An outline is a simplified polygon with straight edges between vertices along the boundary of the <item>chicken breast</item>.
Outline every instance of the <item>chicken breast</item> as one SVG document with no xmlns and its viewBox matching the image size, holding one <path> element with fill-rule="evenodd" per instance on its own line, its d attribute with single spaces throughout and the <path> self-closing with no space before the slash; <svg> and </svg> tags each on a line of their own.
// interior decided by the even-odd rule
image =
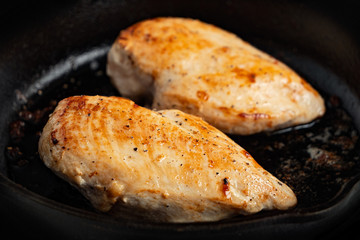
<svg viewBox="0 0 360 240">
<path fill-rule="evenodd" d="M 235 35 L 209 24 L 204 23 L 197 20 L 170 17 L 146 20 L 138 23 L 122 31 L 112 46 L 108 54 L 107 74 L 123 96 L 136 100 L 139 96 L 153 96 L 153 108 L 160 109 L 168 109 L 175 108 L 199 116 L 217 128 L 227 133 L 240 134 L 245 135 L 282 128 L 309 122 L 323 115 L 325 111 L 324 101 L 317 91 L 298 75 L 284 64 L 252 46 Z"/>
<path fill-rule="evenodd" d="M 96 209 L 123 217 L 139 217 L 159 221 L 178 222 L 213 221 L 239 214 L 248 214 L 255 213 L 263 209 L 287 209 L 295 205 L 297 200 L 292 190 L 264 169 L 242 148 L 221 132 L 196 116 L 190 115 L 177 110 L 153 111 L 139 106 L 129 100 L 118 97 L 84 96 L 75 96 L 61 100 L 43 130 L 39 143 L 39 155 L 46 165 L 59 176 L 78 188 Z"/>
</svg>

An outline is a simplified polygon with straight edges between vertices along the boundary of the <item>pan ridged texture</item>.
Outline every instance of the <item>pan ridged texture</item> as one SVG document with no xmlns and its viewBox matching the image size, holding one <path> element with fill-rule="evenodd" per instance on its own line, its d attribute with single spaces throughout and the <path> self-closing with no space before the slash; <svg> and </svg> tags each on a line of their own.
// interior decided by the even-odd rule
<svg viewBox="0 0 360 240">
<path fill-rule="evenodd" d="M 140 22 L 122 31 L 113 45 L 108 55 L 108 61 L 107 72 L 122 95 L 134 99 L 143 95 L 153 95 L 153 109 L 171 109 L 175 108 L 201 117 L 212 125 L 225 132 L 245 135 L 282 128 L 309 122 L 325 113 L 324 101 L 318 93 L 303 79 L 284 64 L 263 52 L 255 48 L 235 35 L 211 25 L 196 20 L 179 18 L 157 18 Z"/>
<path fill-rule="evenodd" d="M 61 100 L 43 130 L 39 143 L 39 153 L 44 163 L 58 175 L 79 189 L 96 209 L 125 217 L 138 217 L 151 219 L 155 221 L 183 222 L 202 221 L 213 221 L 239 214 L 248 214 L 255 213 L 263 209 L 287 209 L 295 205 L 297 201 L 291 189 L 257 164 L 250 154 L 221 132 L 198 117 L 174 110 L 153 111 L 139 106 L 129 100 L 118 97 L 84 96 L 75 96 Z"/>
</svg>

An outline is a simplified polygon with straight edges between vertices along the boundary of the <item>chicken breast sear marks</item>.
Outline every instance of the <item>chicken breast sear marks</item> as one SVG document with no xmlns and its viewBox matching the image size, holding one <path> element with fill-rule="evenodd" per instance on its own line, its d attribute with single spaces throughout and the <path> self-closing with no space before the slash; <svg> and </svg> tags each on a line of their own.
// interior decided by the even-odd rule
<svg viewBox="0 0 360 240">
<path fill-rule="evenodd" d="M 84 96 L 76 96 L 61 100 L 43 130 L 39 144 L 39 154 L 46 165 L 59 176 L 78 188 L 87 199 L 100 211 L 109 211 L 117 215 L 147 218 L 157 221 L 182 222 L 203 221 L 213 221 L 239 214 L 248 214 L 255 213 L 263 209 L 287 209 L 295 205 L 297 200 L 291 189 L 257 164 L 250 154 L 218 130 L 199 118 L 176 110 L 153 111 L 139 106 L 129 100 L 118 97 Z"/>
<path fill-rule="evenodd" d="M 135 99 L 140 96 L 147 95 L 153 95 L 153 108 L 160 109 L 170 109 L 175 108 L 201 117 L 212 125 L 225 132 L 245 135 L 282 128 L 309 122 L 323 115 L 325 111 L 324 102 L 320 95 L 310 85 L 287 66 L 232 34 L 216 27 L 196 20 L 179 18 L 157 18 L 140 22 L 122 31 L 109 52 L 107 71 L 113 82 L 123 96 Z"/>
</svg>

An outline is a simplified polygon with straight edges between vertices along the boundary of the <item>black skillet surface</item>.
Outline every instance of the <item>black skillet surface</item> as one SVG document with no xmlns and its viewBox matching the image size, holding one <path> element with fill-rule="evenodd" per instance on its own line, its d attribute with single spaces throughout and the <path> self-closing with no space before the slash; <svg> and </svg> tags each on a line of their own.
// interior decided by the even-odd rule
<svg viewBox="0 0 360 240">
<path fill-rule="evenodd" d="M 31 4 L 24 1 L 16 1 L 4 6 L 0 12 L 0 20 L 3 34 L 0 40 L 0 85 L 1 89 L 0 150 L 0 210 L 1 218 L 6 224 L 1 226 L 5 232 L 19 236 L 23 235 L 81 239 L 100 238 L 104 239 L 150 237 L 169 238 L 245 238 L 277 237 L 312 238 L 339 236 L 356 225 L 360 202 L 360 168 L 358 134 L 360 123 L 359 99 L 360 93 L 359 26 L 356 15 L 356 4 L 344 2 L 341 6 L 330 3 L 305 3 L 282 1 L 73 1 L 58 2 L 38 1 Z M 229 30 L 288 64 L 318 89 L 327 100 L 327 113 L 323 118 L 308 125 L 269 134 L 264 134 L 248 137 L 230 136 L 254 156 L 261 165 L 292 187 L 297 195 L 299 202 L 296 208 L 285 212 L 269 211 L 246 217 L 241 216 L 219 222 L 187 224 L 165 224 L 117 219 L 96 212 L 80 194 L 55 176 L 43 166 L 37 155 L 36 148 L 40 131 L 57 102 L 67 96 L 78 94 L 118 95 L 105 76 L 106 54 L 110 45 L 121 29 L 143 19 L 157 16 L 177 16 L 197 18 Z"/>
</svg>

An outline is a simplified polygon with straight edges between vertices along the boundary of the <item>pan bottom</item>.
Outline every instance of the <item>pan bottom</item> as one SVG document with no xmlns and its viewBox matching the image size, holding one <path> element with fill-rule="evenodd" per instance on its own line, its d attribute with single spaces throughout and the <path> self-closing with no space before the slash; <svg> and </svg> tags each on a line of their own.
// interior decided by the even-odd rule
<svg viewBox="0 0 360 240">
<path fill-rule="evenodd" d="M 281 130 L 271 133 L 264 133 L 251 136 L 245 136 L 229 135 L 233 140 L 250 152 L 259 164 L 293 189 L 298 198 L 298 205 L 289 211 L 309 212 L 327 207 L 329 203 L 344 193 L 344 186 L 352 179 L 358 176 L 360 172 L 360 160 L 359 134 L 350 116 L 342 105 L 342 96 L 336 96 L 331 93 L 321 92 L 326 99 L 327 111 L 325 116 L 309 124 Z M 105 73 L 107 47 L 97 48 L 78 56 L 72 57 L 50 69 L 25 93 L 18 92 L 19 98 L 23 102 L 15 113 L 9 127 L 9 142 L 5 150 L 7 159 L 7 174 L 10 179 L 28 189 L 49 199 L 78 208 L 90 211 L 95 211 L 84 197 L 71 186 L 57 177 L 48 169 L 44 165 L 40 159 L 37 150 L 39 137 L 49 115 L 54 109 L 57 103 L 64 98 L 75 95 L 91 95 L 120 96 Z M 291 58 L 293 53 L 273 49 L 274 54 L 281 55 L 283 59 Z M 301 76 L 302 71 L 301 66 L 308 66 L 307 58 L 297 58 L 301 61 L 297 70 Z M 317 87 L 324 79 L 312 79 L 308 80 Z M 144 100 L 136 103 L 145 107 L 148 103 Z M 313 71 L 324 71 L 319 69 L 313 65 Z M 254 217 L 260 217 L 267 213 L 259 213 Z"/>
</svg>

